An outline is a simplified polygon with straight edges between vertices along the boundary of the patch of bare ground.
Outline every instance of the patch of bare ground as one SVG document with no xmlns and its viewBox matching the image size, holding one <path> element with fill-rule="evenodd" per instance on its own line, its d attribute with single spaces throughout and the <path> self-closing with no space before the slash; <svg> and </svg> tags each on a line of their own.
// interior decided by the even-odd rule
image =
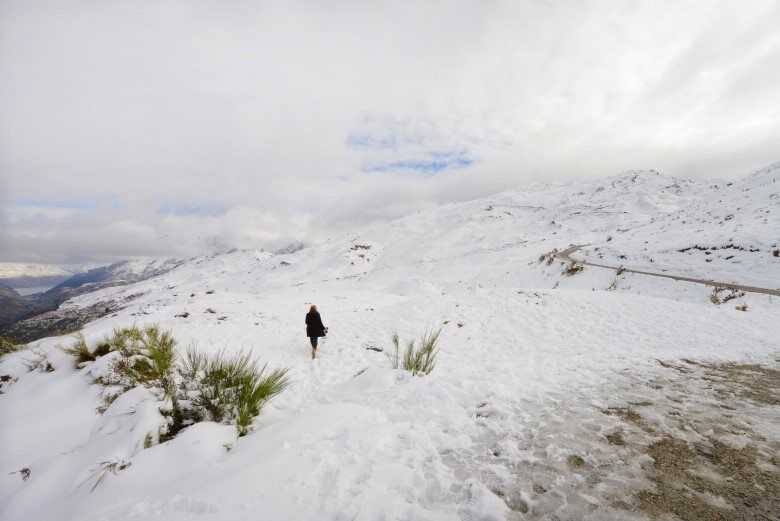
<svg viewBox="0 0 780 521">
<path fill-rule="evenodd" d="M 780 387 L 780 372 L 776 368 L 753 364 L 707 364 L 685 359 L 686 363 L 701 370 L 693 373 L 688 369 L 664 362 L 663 367 L 676 370 L 688 380 L 692 387 L 699 387 L 699 382 L 704 382 L 704 394 L 710 394 L 715 400 L 700 396 L 713 407 L 704 409 L 693 407 L 690 416 L 685 416 L 674 406 L 664 414 L 673 421 L 661 428 L 647 421 L 640 426 L 649 434 L 661 436 L 644 449 L 654 462 L 647 469 L 647 476 L 655 489 L 635 494 L 640 511 L 654 518 L 710 521 L 717 520 L 780 520 L 780 463 L 777 458 L 780 441 L 755 432 L 750 425 L 777 420 L 778 391 Z"/>
<path fill-rule="evenodd" d="M 736 392 L 738 396 L 760 404 L 776 406 L 780 404 L 780 371 L 773 368 L 754 364 L 711 364 L 703 366 L 708 370 L 703 378 L 707 379 L 716 383 L 721 383 L 725 391 L 730 391 Z"/>
<path fill-rule="evenodd" d="M 714 364 L 703 360 L 687 359 L 679 361 L 660 361 L 640 371 L 629 370 L 614 372 L 604 384 L 579 389 L 579 398 L 568 393 L 547 396 L 548 401 L 506 402 L 507 415 L 475 416 L 480 433 L 472 438 L 471 450 L 449 452 L 443 459 L 459 479 L 471 478 L 482 483 L 508 506 L 507 521 L 535 519 L 621 521 L 654 519 L 696 521 L 780 520 L 780 437 L 778 427 L 778 390 L 780 386 L 780 360 L 766 364 Z"/>
<path fill-rule="evenodd" d="M 654 461 L 648 475 L 655 487 L 654 492 L 642 491 L 637 496 L 640 509 L 651 517 L 666 518 L 671 514 L 685 520 L 732 520 L 777 519 L 780 512 L 778 505 L 780 490 L 777 472 L 762 469 L 757 466 L 757 448 L 749 445 L 742 449 L 733 448 L 712 438 L 708 438 L 709 444 L 691 443 L 672 436 L 665 436 L 647 447 L 647 453 Z"/>
</svg>

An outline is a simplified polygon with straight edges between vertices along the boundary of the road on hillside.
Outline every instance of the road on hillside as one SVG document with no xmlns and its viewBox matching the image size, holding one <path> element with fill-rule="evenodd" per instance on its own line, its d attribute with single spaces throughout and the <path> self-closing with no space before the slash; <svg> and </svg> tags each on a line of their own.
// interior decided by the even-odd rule
<svg viewBox="0 0 780 521">
<path fill-rule="evenodd" d="M 729 289 L 736 291 L 740 291 L 778 296 L 780 296 L 780 290 L 774 289 L 756 287 L 724 282 L 673 275 L 659 273 L 633 269 L 622 266 L 614 266 L 586 261 L 577 259 L 571 256 L 576 251 L 588 245 L 587 243 L 580 245 L 573 245 L 563 251 L 557 252 L 552 255 L 554 258 L 568 262 L 614 270 L 620 269 L 621 271 L 682 281 Z"/>
</svg>

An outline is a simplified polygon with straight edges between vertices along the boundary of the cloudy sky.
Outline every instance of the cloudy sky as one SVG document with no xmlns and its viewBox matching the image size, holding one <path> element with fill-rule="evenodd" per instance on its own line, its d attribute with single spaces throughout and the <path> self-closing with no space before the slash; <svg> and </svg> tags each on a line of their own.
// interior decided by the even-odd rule
<svg viewBox="0 0 780 521">
<path fill-rule="evenodd" d="M 243 0 L 0 0 L 0 261 L 64 263 L 106 262 L 141 255 L 189 256 L 230 247 L 278 248 L 295 240 L 312 241 L 450 201 L 470 199 L 535 180 L 561 181 L 601 177 L 629 169 L 651 168 L 684 178 L 741 177 L 780 158 L 780 4 L 777 0 L 723 1 L 552 0 L 472 1 L 338 1 L 314 2 Z"/>
</svg>

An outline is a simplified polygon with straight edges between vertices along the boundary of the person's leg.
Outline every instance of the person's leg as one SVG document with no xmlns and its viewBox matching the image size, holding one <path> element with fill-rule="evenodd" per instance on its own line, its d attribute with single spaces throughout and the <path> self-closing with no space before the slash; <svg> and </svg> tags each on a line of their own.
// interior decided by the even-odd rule
<svg viewBox="0 0 780 521">
<path fill-rule="evenodd" d="M 311 347 L 312 345 L 311 356 L 313 360 L 316 356 L 316 353 L 318 341 L 318 338 L 315 336 L 311 337 L 310 336 Z"/>
</svg>

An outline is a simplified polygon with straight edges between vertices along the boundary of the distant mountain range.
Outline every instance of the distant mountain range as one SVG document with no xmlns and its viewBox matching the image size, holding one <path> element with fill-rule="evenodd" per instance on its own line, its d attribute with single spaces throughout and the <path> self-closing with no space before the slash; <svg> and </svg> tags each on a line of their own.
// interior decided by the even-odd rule
<svg viewBox="0 0 780 521">
<path fill-rule="evenodd" d="M 0 275 L 13 275 L 5 278 L 0 277 L 0 333 L 15 337 L 19 336 L 19 322 L 31 317 L 56 310 L 62 303 L 75 296 L 109 287 L 127 284 L 144 280 L 168 272 L 185 261 L 169 258 L 147 258 L 120 262 L 71 275 L 57 267 L 4 263 L 0 269 Z M 47 291 L 27 296 L 20 295 L 14 288 L 13 283 L 18 288 L 37 286 L 45 286 L 53 281 L 56 285 Z M 30 281 L 28 285 L 19 285 L 21 281 Z M 22 334 L 20 338 L 28 338 L 28 334 Z"/>
<path fill-rule="evenodd" d="M 43 287 L 55 285 L 71 277 L 72 273 L 56 266 L 18 263 L 0 263 L 0 282 L 8 287 L 17 289 L 22 288 Z"/>
</svg>

